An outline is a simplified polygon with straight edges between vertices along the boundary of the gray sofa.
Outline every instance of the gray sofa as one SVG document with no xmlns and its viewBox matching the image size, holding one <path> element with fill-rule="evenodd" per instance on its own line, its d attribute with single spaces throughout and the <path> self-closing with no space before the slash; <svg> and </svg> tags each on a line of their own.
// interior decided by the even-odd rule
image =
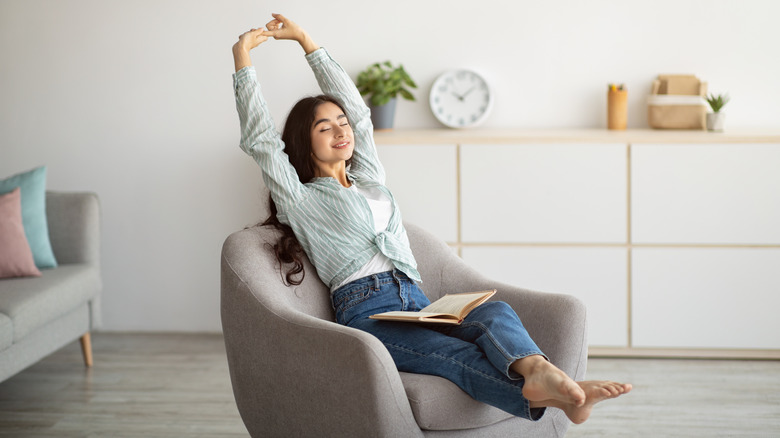
<svg viewBox="0 0 780 438">
<path fill-rule="evenodd" d="M 562 411 L 550 408 L 540 422 L 524 420 L 474 400 L 452 383 L 439 377 L 398 372 L 389 353 L 381 342 L 370 334 L 335 323 L 327 288 L 318 278 L 311 264 L 305 262 L 306 278 L 299 287 L 284 287 L 278 265 L 268 246 L 278 235 L 269 227 L 256 227 L 232 233 L 224 243 L 221 266 L 221 315 L 233 391 L 242 420 L 253 437 L 420 437 L 424 436 L 477 437 L 563 436 L 570 423 Z M 432 301 L 444 294 L 498 288 L 496 299 L 509 303 L 518 313 L 531 335 L 553 363 L 577 380 L 584 379 L 587 357 L 585 306 L 574 297 L 558 294 L 533 292 L 486 279 L 464 263 L 445 243 L 418 227 L 405 224 L 423 280 L 423 289 Z"/>
<path fill-rule="evenodd" d="M 92 364 L 89 332 L 99 324 L 99 299 L 102 287 L 99 264 L 99 201 L 94 193 L 56 192 L 47 192 L 46 200 L 47 218 L 51 242 L 59 267 L 41 270 L 42 277 L 0 279 L 0 382 L 8 378 L 76 339 L 81 339 L 86 366 Z"/>
</svg>

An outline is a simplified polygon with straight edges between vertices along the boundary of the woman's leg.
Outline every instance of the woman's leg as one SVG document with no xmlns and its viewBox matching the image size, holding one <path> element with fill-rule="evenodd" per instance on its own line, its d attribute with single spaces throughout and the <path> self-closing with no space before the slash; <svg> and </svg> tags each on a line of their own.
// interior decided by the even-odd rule
<svg viewBox="0 0 780 438">
<path fill-rule="evenodd" d="M 350 326 L 369 332 L 381 340 L 391 354 L 399 371 L 440 376 L 453 382 L 475 399 L 499 408 L 514 415 L 537 421 L 544 413 L 544 407 L 532 407 L 523 394 L 523 378 L 512 379 L 500 371 L 491 363 L 478 345 L 441 333 L 427 325 L 412 323 L 374 320 L 365 318 L 351 322 Z"/>
<path fill-rule="evenodd" d="M 524 379 L 523 392 L 527 399 L 537 401 L 551 399 L 555 399 L 580 405 L 584 403 L 585 397 L 584 391 L 568 376 L 550 363 L 529 335 L 515 311 L 507 303 L 496 301 L 485 303 L 472 311 L 459 326 L 446 326 L 436 329 L 443 333 L 479 345 L 493 365 L 504 374 L 513 379 Z"/>
<path fill-rule="evenodd" d="M 571 391 L 571 379 L 547 361 L 528 335 L 513 310 L 504 303 L 484 304 L 471 313 L 463 325 L 457 328 L 445 328 L 445 326 L 372 320 L 367 317 L 374 313 L 391 310 L 418 310 L 429 302 L 415 284 L 396 272 L 373 275 L 333 292 L 337 320 L 341 323 L 372 333 L 384 343 L 400 371 L 437 375 L 452 381 L 474 398 L 518 416 L 536 420 L 542 416 L 545 406 L 562 408 L 573 422 L 581 422 L 588 417 L 594 403 L 630 391 L 630 385 L 622 385 L 611 382 L 581 382 L 574 384 L 584 392 L 587 400 L 583 405 L 578 398 L 565 395 Z M 547 389 L 560 387 L 560 382 L 564 382 L 564 391 Z M 538 366 L 538 358 L 550 367 Z"/>
<path fill-rule="evenodd" d="M 400 371 L 435 375 L 449 379 L 474 398 L 523 418 L 538 419 L 545 409 L 536 409 L 532 413 L 528 401 L 522 394 L 522 378 L 518 375 L 510 378 L 507 371 L 512 360 L 532 354 L 540 354 L 536 345 L 528 345 L 529 351 L 520 346 L 512 346 L 509 352 L 491 349 L 489 354 L 495 356 L 496 361 L 504 364 L 502 370 L 493 365 L 483 349 L 472 339 L 465 340 L 440 332 L 441 325 L 372 320 L 367 317 L 375 313 L 392 310 L 419 310 L 430 302 L 415 283 L 399 272 L 390 272 L 375 275 L 356 281 L 334 291 L 333 298 L 337 322 L 369 332 L 381 340 L 387 348 Z M 505 318 L 497 318 L 496 325 Z M 491 343 L 483 337 L 484 344 Z"/>
<path fill-rule="evenodd" d="M 489 301 L 472 310 L 460 325 L 438 325 L 431 328 L 442 333 L 477 345 L 484 351 L 487 358 L 501 373 L 513 379 L 520 379 L 522 375 L 510 366 L 520 359 L 531 356 L 545 357 L 543 353 L 532 339 L 514 310 L 508 304 L 498 301 Z"/>
</svg>

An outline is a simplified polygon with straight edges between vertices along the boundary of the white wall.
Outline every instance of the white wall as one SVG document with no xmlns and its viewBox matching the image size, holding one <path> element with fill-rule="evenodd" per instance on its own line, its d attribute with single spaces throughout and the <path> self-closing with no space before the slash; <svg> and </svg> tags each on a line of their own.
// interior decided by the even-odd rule
<svg viewBox="0 0 780 438">
<path fill-rule="evenodd" d="M 396 123 L 398 128 L 438 128 L 427 106 L 427 93 L 436 76 L 449 68 L 474 68 L 488 76 L 499 95 L 486 127 L 605 127 L 605 84 L 622 81 L 629 88 L 629 127 L 645 127 L 644 96 L 658 73 L 694 73 L 709 83 L 712 92 L 729 92 L 734 100 L 726 106 L 728 128 L 780 127 L 776 104 L 780 101 L 780 58 L 776 54 L 780 31 L 774 22 L 780 14 L 780 3 L 770 0 L 534 1 L 396 0 L 384 6 L 363 0 L 194 2 L 182 0 L 108 1 L 102 0 L 0 0 L 0 178 L 44 163 L 49 169 L 48 188 L 59 190 L 90 190 L 100 194 L 103 216 L 104 318 L 106 330 L 219 331 L 219 251 L 225 235 L 259 220 L 264 212 L 258 169 L 238 148 L 238 125 L 231 88 L 232 61 L 230 47 L 242 31 L 267 23 L 271 12 L 282 12 L 299 22 L 354 75 L 371 62 L 389 59 L 404 64 L 419 84 L 418 103 L 400 102 Z M 318 91 L 299 49 L 294 43 L 269 41 L 253 55 L 277 124 L 298 97 Z"/>
</svg>

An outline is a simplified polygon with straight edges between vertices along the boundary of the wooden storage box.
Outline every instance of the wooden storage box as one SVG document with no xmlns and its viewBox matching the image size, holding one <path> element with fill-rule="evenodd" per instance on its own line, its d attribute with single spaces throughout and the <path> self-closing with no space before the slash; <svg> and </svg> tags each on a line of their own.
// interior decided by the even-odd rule
<svg viewBox="0 0 780 438">
<path fill-rule="evenodd" d="M 692 75 L 659 75 L 658 79 L 653 82 L 652 92 L 648 99 L 648 123 L 650 127 L 657 129 L 706 129 L 706 119 L 707 107 L 704 99 L 707 89 L 707 83 L 701 81 Z"/>
</svg>

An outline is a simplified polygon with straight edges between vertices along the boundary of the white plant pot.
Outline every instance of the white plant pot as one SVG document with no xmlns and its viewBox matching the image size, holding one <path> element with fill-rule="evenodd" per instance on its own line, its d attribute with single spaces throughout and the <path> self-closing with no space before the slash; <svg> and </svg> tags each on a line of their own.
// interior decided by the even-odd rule
<svg viewBox="0 0 780 438">
<path fill-rule="evenodd" d="M 718 113 L 707 113 L 707 127 L 708 131 L 721 132 L 724 130 L 725 117 L 725 113 L 716 112 Z"/>
</svg>

